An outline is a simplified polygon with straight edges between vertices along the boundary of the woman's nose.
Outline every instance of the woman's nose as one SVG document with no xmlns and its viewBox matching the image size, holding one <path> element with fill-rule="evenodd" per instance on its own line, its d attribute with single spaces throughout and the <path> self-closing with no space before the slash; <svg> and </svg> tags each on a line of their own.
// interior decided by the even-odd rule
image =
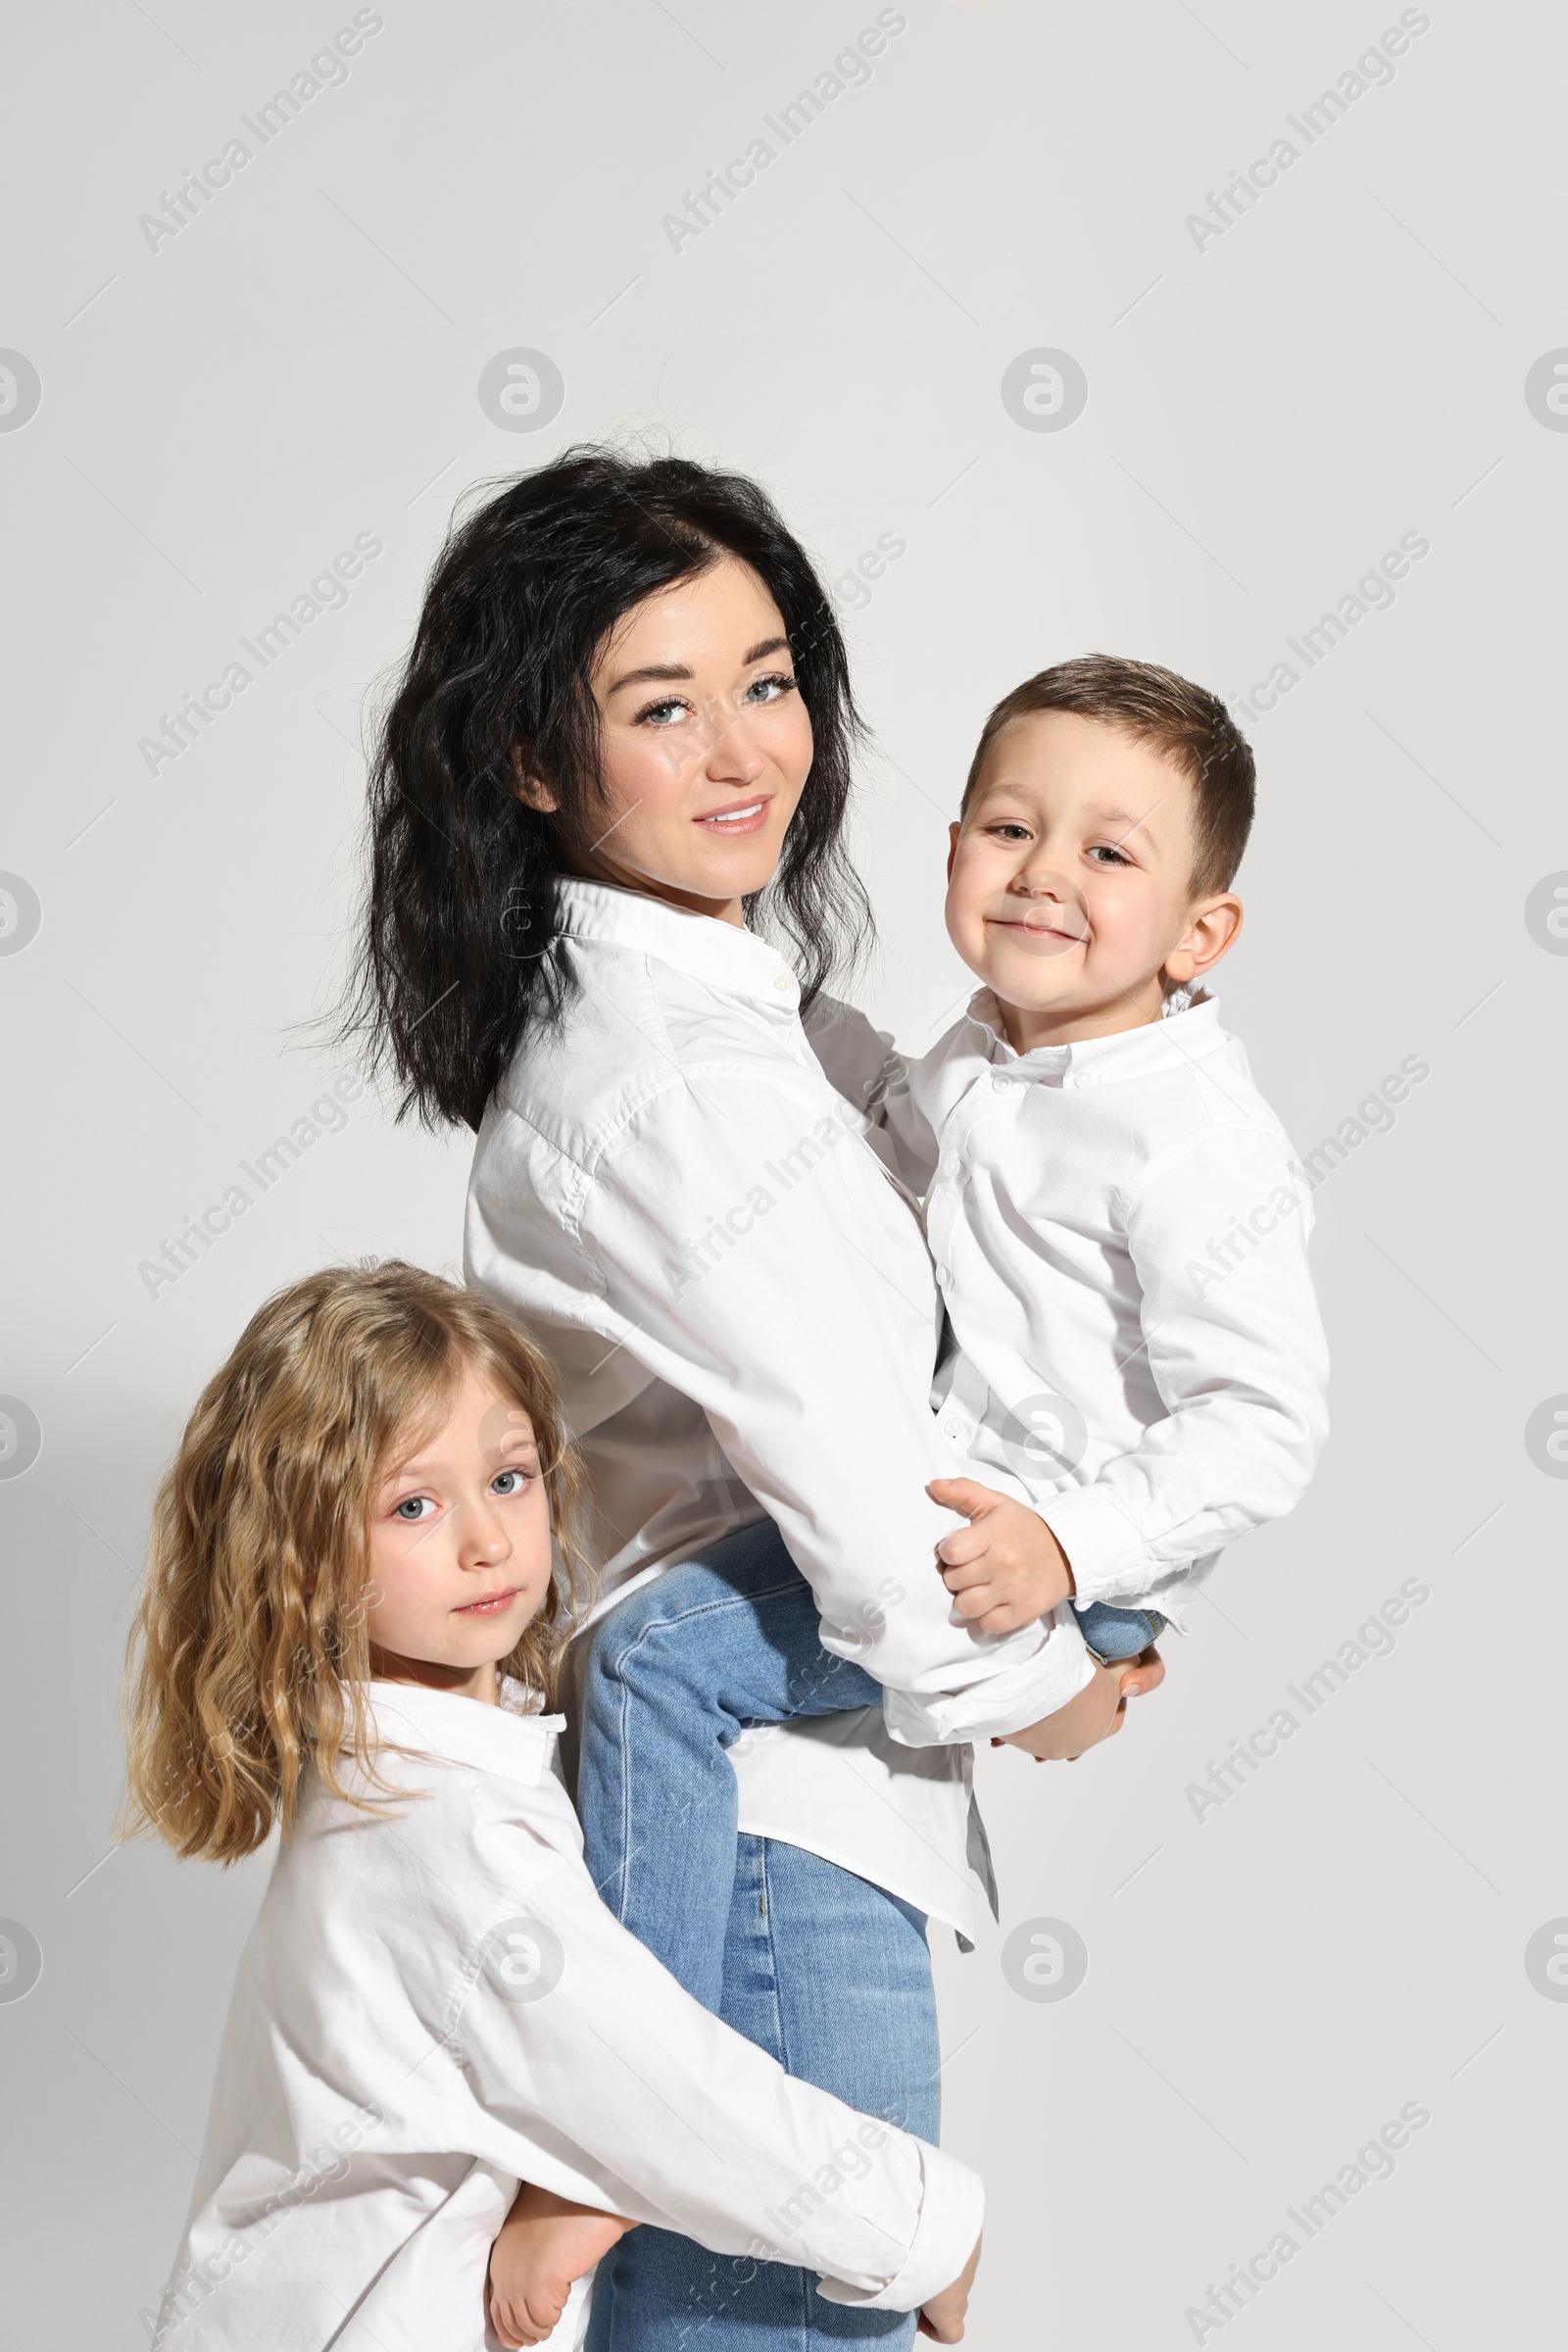
<svg viewBox="0 0 1568 2352">
<path fill-rule="evenodd" d="M 706 765 L 710 774 L 750 781 L 764 772 L 765 762 L 747 717 L 735 705 L 715 701 L 704 716 L 710 737 Z"/>
</svg>

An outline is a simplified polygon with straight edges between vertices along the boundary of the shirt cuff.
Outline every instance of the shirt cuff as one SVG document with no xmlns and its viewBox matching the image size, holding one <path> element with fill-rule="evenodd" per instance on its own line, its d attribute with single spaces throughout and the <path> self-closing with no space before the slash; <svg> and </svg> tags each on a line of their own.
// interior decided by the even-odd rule
<svg viewBox="0 0 1568 2352">
<path fill-rule="evenodd" d="M 1170 1564 L 1157 1559 L 1149 1539 L 1107 1488 L 1091 1486 L 1072 1488 L 1045 1498 L 1035 1506 L 1054 1535 L 1071 1567 L 1075 1599 L 1081 1607 L 1096 1602 L 1134 1601 L 1142 1596 Z"/>
<path fill-rule="evenodd" d="M 819 2278 L 817 2292 L 827 2301 L 868 2309 L 913 2312 L 958 2278 L 974 2249 L 984 2220 L 984 2189 L 980 2177 L 967 2166 L 929 2143 L 917 2142 L 922 2160 L 923 2185 L 920 2212 L 913 2242 L 900 2272 L 883 2289 L 871 2294 L 826 2277 Z"/>
<path fill-rule="evenodd" d="M 1037 1722 L 1067 1704 L 1093 1678 L 1095 1670 L 1070 1606 L 1064 1604 L 1051 1617 L 1049 1634 L 1038 1652 L 1026 1663 L 956 1695 L 932 1695 L 886 1689 L 882 1703 L 887 1734 L 900 1744 L 912 1747 L 954 1745 L 1008 1735 Z"/>
</svg>

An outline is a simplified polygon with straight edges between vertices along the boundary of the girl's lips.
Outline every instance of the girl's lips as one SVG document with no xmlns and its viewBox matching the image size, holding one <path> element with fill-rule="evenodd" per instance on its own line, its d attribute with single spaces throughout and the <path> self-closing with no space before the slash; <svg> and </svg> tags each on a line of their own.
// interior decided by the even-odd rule
<svg viewBox="0 0 1568 2352">
<path fill-rule="evenodd" d="M 760 829 L 767 817 L 771 795 L 761 795 L 710 811 L 694 821 L 706 829 L 725 837 L 750 835 Z"/>
<path fill-rule="evenodd" d="M 500 1614 L 518 1594 L 520 1588 L 510 1588 L 461 1607 L 455 1613 L 486 1617 Z"/>
</svg>

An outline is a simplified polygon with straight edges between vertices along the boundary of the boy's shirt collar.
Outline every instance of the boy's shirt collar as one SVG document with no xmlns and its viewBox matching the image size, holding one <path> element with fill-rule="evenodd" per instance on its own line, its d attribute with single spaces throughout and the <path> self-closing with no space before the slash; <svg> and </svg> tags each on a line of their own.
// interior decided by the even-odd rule
<svg viewBox="0 0 1568 2352">
<path fill-rule="evenodd" d="M 1219 1023 L 1219 1000 L 1206 996 L 1153 1022 L 1123 1031 L 1058 1046 L 1038 1047 L 1020 1055 L 1006 1039 L 999 1003 L 990 988 L 978 991 L 966 1009 L 970 1046 L 978 1044 L 997 1073 L 1004 1071 L 1009 1082 L 1032 1081 L 1070 1088 L 1124 1081 L 1177 1070 L 1223 1049 L 1228 1041 Z"/>
</svg>

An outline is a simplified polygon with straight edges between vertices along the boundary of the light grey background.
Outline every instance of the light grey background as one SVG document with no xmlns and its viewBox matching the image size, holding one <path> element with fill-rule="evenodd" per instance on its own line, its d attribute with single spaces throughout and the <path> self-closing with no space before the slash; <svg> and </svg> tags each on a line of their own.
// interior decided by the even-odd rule
<svg viewBox="0 0 1568 2352">
<path fill-rule="evenodd" d="M 467 1145 L 396 1130 L 364 1100 L 181 1277 L 151 1294 L 141 1264 L 318 1099 L 336 1064 L 292 1028 L 331 1000 L 354 895 L 366 692 L 404 649 L 455 496 L 577 438 L 650 429 L 761 475 L 836 579 L 888 533 L 906 551 L 844 602 L 859 689 L 876 736 L 857 835 L 884 938 L 862 1001 L 913 1050 L 944 1026 L 966 985 L 939 923 L 946 823 L 984 710 L 1028 670 L 1094 647 L 1152 657 L 1236 694 L 1291 660 L 1301 680 L 1255 720 L 1262 806 L 1223 1005 L 1299 1147 L 1313 1148 L 1409 1055 L 1431 1073 L 1319 1188 L 1316 1263 L 1336 1358 L 1334 1440 L 1304 1506 L 1235 1552 L 1129 1736 L 1070 1770 L 981 1756 L 1008 1931 L 1061 1919 L 1087 1945 L 1088 1979 L 1062 2002 L 1019 1997 L 992 1934 L 964 1960 L 938 1936 L 949 2144 L 985 2168 L 993 2200 L 972 2345 L 1309 2347 L 1539 2341 L 1552 2309 L 1564 2001 L 1526 1940 L 1568 1911 L 1561 1848 L 1561 1531 L 1568 1488 L 1526 1451 L 1526 1420 L 1568 1387 L 1562 1317 L 1562 957 L 1525 901 L 1568 862 L 1559 716 L 1565 435 L 1524 379 L 1567 340 L 1563 23 L 1547 6 L 1434 3 L 1396 67 L 1309 146 L 1287 125 L 1400 18 L 1385 0 L 1062 6 L 909 0 L 874 67 L 786 146 L 764 126 L 878 16 L 871 3 L 386 6 L 358 57 L 173 237 L 138 225 L 355 12 L 95 1 L 12 17 L 1 157 L 10 256 L 0 340 L 38 370 L 39 411 L 12 431 L 0 380 L 7 808 L 0 860 L 37 893 L 38 936 L 0 959 L 12 1191 L 1 1386 L 38 1416 L 41 1456 L 1 1488 L 6 1829 L 0 1905 L 42 1948 L 37 1987 L 0 2010 L 8 2340 L 69 2352 L 141 2344 L 182 2222 L 230 1977 L 268 1864 L 219 1874 L 108 1842 L 119 1784 L 118 1679 L 151 1490 L 196 1390 L 267 1290 L 329 1258 L 394 1250 L 439 1267 L 457 1258 Z M 383 552 L 175 760 L 138 748 L 362 532 Z M 516 347 L 548 354 L 565 382 L 561 413 L 533 435 L 499 429 L 476 394 L 487 362 Z M 1002 403 L 1004 370 L 1042 347 L 1078 361 L 1089 403 L 1066 430 L 1023 430 Z M 1408 532 L 1431 550 L 1310 673 L 1286 649 Z M 1431 1595 L 1310 1719 L 1287 1695 L 1410 1577 Z M 1287 2219 L 1409 2101 L 1431 2122 L 1310 2240 Z M 777 156 L 717 220 L 675 243 L 662 218 L 759 135 Z M 1300 156 L 1245 217 L 1201 244 L 1187 219 L 1282 134 Z M 1190 1788 L 1282 1704 L 1300 1727 L 1235 1795 L 1200 1812 Z M 1223 2329 L 1186 2315 L 1283 2228 L 1300 2251 Z"/>
</svg>

